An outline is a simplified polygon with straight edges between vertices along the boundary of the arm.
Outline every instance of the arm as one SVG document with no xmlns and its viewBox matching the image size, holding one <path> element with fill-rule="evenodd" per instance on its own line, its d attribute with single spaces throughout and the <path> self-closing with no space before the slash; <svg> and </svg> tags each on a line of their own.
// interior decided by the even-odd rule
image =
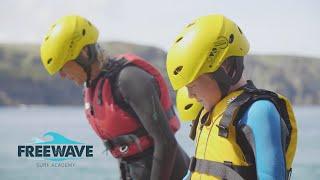
<svg viewBox="0 0 320 180">
<path fill-rule="evenodd" d="M 281 118 L 277 110 L 273 104 L 270 101 L 264 100 L 254 102 L 244 115 L 239 123 L 245 125 L 253 141 L 252 145 L 255 153 L 255 157 L 256 167 L 258 179 L 264 180 L 279 179 L 285 179 L 286 175 L 285 156 L 282 143 Z"/>
<path fill-rule="evenodd" d="M 121 94 L 127 102 L 137 115 L 141 123 L 149 134 L 154 140 L 154 151 L 151 175 L 151 179 L 154 180 L 158 179 L 165 180 L 170 178 L 171 173 L 175 159 L 176 154 L 177 150 L 177 143 L 173 133 L 171 131 L 168 122 L 168 120 L 161 105 L 159 98 L 159 90 L 156 83 L 154 78 L 146 72 L 134 66 L 126 66 L 120 73 L 118 79 L 118 86 Z"/>
</svg>

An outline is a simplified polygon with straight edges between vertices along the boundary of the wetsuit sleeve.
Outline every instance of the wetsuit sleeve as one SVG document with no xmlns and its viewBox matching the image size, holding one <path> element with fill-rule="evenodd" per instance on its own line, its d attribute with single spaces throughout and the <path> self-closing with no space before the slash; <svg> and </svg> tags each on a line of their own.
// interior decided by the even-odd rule
<svg viewBox="0 0 320 180">
<path fill-rule="evenodd" d="M 176 139 L 170 129 L 167 118 L 161 105 L 159 98 L 159 89 L 154 78 L 145 71 L 134 66 L 126 66 L 120 73 L 118 79 L 118 87 L 121 94 L 136 114 L 138 117 L 141 123 L 154 141 L 154 150 L 152 167 L 151 174 L 151 180 L 164 180 L 169 179 L 173 168 L 178 147 Z"/>
<path fill-rule="evenodd" d="M 258 179 L 262 180 L 285 179 L 286 176 L 285 159 L 282 142 L 282 134 L 281 119 L 279 114 L 274 104 L 269 101 L 265 100 L 259 100 L 252 104 L 248 110 L 247 110 L 242 118 L 239 123 L 246 126 L 247 131 L 247 135 L 251 136 L 252 144 L 255 154 L 256 167 Z"/>
</svg>

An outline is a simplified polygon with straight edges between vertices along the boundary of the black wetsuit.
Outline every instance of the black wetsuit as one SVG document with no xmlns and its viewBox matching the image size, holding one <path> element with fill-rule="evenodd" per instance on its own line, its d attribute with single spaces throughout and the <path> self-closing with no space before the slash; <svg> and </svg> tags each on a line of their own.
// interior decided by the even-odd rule
<svg viewBox="0 0 320 180">
<path fill-rule="evenodd" d="M 189 158 L 187 155 L 178 144 L 169 126 L 167 117 L 163 109 L 159 98 L 160 90 L 154 77 L 142 69 L 133 65 L 127 65 L 118 72 L 112 82 L 113 89 L 113 95 L 119 102 L 119 96 L 121 96 L 121 103 L 123 107 L 123 102 L 132 110 L 137 118 L 145 129 L 153 139 L 154 143 L 153 147 L 141 153 L 125 159 L 119 159 L 121 174 L 122 179 L 147 180 L 164 180 L 168 179 L 173 180 L 181 180 L 187 172 L 189 163 Z"/>
</svg>

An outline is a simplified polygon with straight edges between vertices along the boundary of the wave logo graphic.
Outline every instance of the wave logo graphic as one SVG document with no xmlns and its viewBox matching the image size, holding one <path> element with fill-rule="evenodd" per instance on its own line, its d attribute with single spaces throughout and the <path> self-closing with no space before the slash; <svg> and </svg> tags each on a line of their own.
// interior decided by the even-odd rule
<svg viewBox="0 0 320 180">
<path fill-rule="evenodd" d="M 93 145 L 87 145 L 83 143 L 69 139 L 62 135 L 53 131 L 51 131 L 44 134 L 42 138 L 32 138 L 32 145 L 18 145 L 18 157 L 32 158 L 33 159 L 38 160 L 61 161 L 70 160 L 81 159 L 85 157 L 93 157 Z M 43 138 L 49 139 L 51 140 L 44 141 Z"/>
<path fill-rule="evenodd" d="M 52 138 L 52 140 L 46 141 L 43 140 L 38 138 L 33 138 L 34 145 L 35 144 L 84 144 L 76 141 L 71 140 L 60 134 L 56 132 L 50 131 L 52 132 L 48 132 L 43 135 L 43 138 L 50 137 Z"/>
</svg>

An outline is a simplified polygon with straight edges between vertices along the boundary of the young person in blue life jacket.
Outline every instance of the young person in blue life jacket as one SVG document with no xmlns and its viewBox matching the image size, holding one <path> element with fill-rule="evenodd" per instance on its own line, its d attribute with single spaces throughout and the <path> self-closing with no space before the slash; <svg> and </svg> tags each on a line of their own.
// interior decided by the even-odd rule
<svg viewBox="0 0 320 180">
<path fill-rule="evenodd" d="M 125 54 L 115 57 L 107 56 L 97 43 L 98 31 L 96 27 L 85 18 L 74 15 L 62 17 L 53 24 L 41 44 L 41 59 L 44 66 L 50 75 L 58 73 L 64 78 L 70 79 L 79 85 L 85 84 L 84 93 L 85 112 L 91 126 L 114 157 L 118 159 L 121 173 L 121 179 L 154 180 L 182 179 L 188 170 L 189 158 L 176 141 L 174 134 L 180 127 L 179 121 L 174 112 L 166 84 L 159 71 L 146 61 L 134 54 Z"/>
<path fill-rule="evenodd" d="M 193 120 L 190 136 L 196 142 L 195 153 L 191 160 L 188 173 L 184 179 L 202 180 L 211 179 L 246 179 L 250 180 L 289 179 L 291 174 L 291 169 L 296 149 L 297 139 L 297 130 L 295 118 L 289 101 L 283 96 L 267 90 L 256 88 L 251 80 L 246 80 L 243 74 L 244 66 L 243 61 L 249 50 L 249 43 L 242 30 L 234 22 L 222 15 L 215 14 L 197 18 L 196 20 L 187 25 L 175 40 L 167 55 L 167 72 L 173 89 L 178 90 L 177 103 L 178 112 L 185 114 L 180 117 Z"/>
</svg>

